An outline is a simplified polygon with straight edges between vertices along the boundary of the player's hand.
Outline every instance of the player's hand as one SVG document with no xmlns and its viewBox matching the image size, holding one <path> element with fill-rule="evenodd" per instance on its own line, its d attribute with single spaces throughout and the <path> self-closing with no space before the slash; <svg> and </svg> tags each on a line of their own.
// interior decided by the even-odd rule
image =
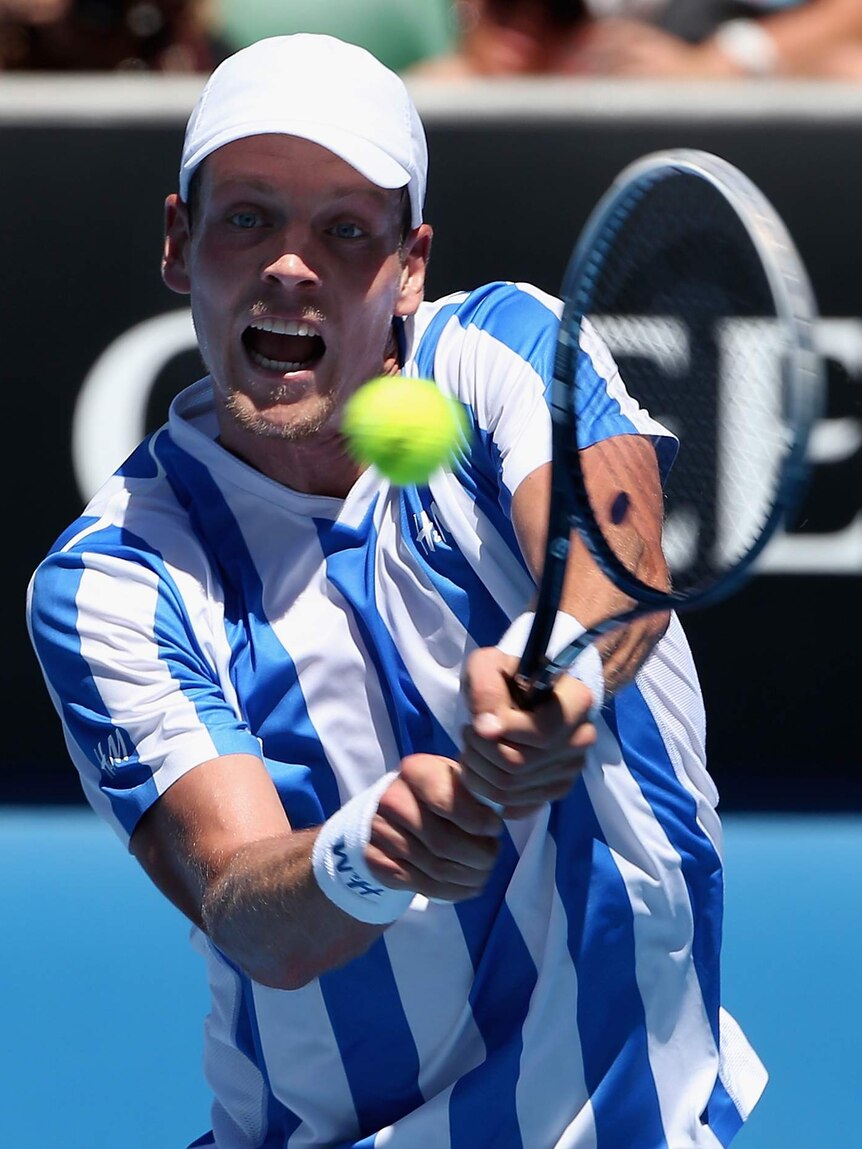
<svg viewBox="0 0 862 1149">
<path fill-rule="evenodd" d="M 502 823 L 500 817 L 463 788 L 458 779 L 458 764 L 449 758 L 428 754 L 414 754 L 402 759 L 399 775 L 383 793 L 372 826 L 371 838 L 366 851 L 366 861 L 380 881 L 391 888 L 410 888 L 430 898 L 455 902 L 475 896 L 483 889 L 497 857 Z"/>
<path fill-rule="evenodd" d="M 463 731 L 464 749 L 460 763 L 463 785 L 473 794 L 503 807 L 505 818 L 525 817 L 544 803 L 566 797 L 581 773 L 587 749 L 595 743 L 598 734 L 588 715 L 594 700 L 587 686 L 568 675 L 561 676 L 550 698 L 532 711 L 521 710 L 513 703 L 507 683 L 517 670 L 517 659 L 493 647 L 476 651 L 467 661 L 466 690 L 473 723 Z"/>
</svg>

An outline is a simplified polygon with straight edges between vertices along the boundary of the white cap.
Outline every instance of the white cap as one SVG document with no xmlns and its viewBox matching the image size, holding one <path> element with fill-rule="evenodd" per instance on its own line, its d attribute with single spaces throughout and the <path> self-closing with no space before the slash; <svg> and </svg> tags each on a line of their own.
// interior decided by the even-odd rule
<svg viewBox="0 0 862 1149">
<path fill-rule="evenodd" d="M 180 169 L 180 196 L 186 200 L 193 172 L 208 155 L 229 142 L 254 135 L 274 133 L 301 137 L 325 147 L 382 189 L 408 186 L 414 228 L 421 223 L 427 176 L 427 147 L 422 122 L 402 80 L 364 49 L 329 36 L 303 33 L 262 39 L 227 58 L 212 73 L 187 124 Z"/>
</svg>

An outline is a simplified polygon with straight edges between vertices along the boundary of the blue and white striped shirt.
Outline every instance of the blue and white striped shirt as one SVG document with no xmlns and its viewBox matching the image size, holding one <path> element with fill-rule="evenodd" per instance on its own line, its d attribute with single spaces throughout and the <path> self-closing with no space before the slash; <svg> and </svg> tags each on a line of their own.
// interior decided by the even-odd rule
<svg viewBox="0 0 862 1149">
<path fill-rule="evenodd" d="M 468 718 L 458 682 L 463 659 L 474 647 L 493 644 L 534 590 L 509 519 L 511 497 L 523 478 L 551 456 L 546 394 L 559 312 L 558 303 L 526 285 L 495 284 L 424 306 L 405 326 L 405 375 L 430 376 L 465 404 L 474 430 L 469 450 L 422 488 L 394 489 L 371 467 L 343 500 L 297 493 L 268 479 L 219 447 L 208 379 L 175 399 L 167 425 L 146 440 L 62 537 L 33 577 L 30 630 L 88 800 L 125 840 L 147 808 L 181 775 L 219 754 L 245 752 L 263 757 L 294 828 L 316 825 L 414 750 L 457 756 L 458 732 Z M 206 1070 L 214 1092 L 213 1133 L 199 1143 L 226 1149 L 416 1149 L 427 1146 L 472 1149 L 690 1149 L 727 1144 L 759 1097 L 766 1074 L 718 1000 L 722 875 L 715 791 L 704 764 L 702 708 L 694 668 L 676 620 L 636 679 L 604 708 L 598 746 L 569 798 L 508 826 L 499 860 L 483 895 L 454 907 L 418 898 L 365 954 L 294 992 L 256 985 L 198 932 L 194 939 L 208 963 L 213 1005 L 207 1025 Z M 661 457 L 672 454 L 672 440 L 625 393 L 609 354 L 587 329 L 581 368 L 582 417 L 595 440 L 632 430 L 654 437 Z"/>
</svg>

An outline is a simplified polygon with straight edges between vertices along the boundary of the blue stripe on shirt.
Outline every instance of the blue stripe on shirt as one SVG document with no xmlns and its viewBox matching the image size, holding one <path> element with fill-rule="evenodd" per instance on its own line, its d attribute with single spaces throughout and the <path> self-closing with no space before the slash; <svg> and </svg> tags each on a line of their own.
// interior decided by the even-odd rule
<svg viewBox="0 0 862 1149">
<path fill-rule="evenodd" d="M 193 530 L 223 584 L 225 632 L 232 653 L 231 676 L 253 734 L 262 741 L 264 757 L 294 829 L 318 824 L 340 807 L 340 798 L 334 774 L 309 716 L 294 663 L 274 633 L 264 611 L 262 584 L 239 525 L 208 470 L 164 436 L 157 443 L 157 452 L 165 466 L 174 494 L 187 513 Z M 281 769 L 273 769 L 274 762 L 282 764 Z"/>
<path fill-rule="evenodd" d="M 475 972 L 469 999 L 475 1021 L 485 1046 L 485 1061 L 460 1077 L 453 1087 L 449 1105 L 450 1149 L 475 1149 L 475 1145 L 493 1145 L 505 1149 L 521 1149 L 522 1142 L 516 1102 L 523 1047 L 523 1030 L 537 978 L 536 966 L 506 902 L 506 893 L 519 858 L 510 837 L 504 832 L 499 856 L 482 896 L 458 904 L 456 909 Z"/>
<path fill-rule="evenodd" d="M 544 382 L 546 399 L 550 397 L 559 321 L 555 312 L 539 298 L 511 283 L 495 282 L 478 289 L 458 301 L 443 306 L 427 327 L 414 354 L 419 373 L 434 378 L 437 347 L 449 322 L 454 319 L 463 328 L 474 326 L 509 350 L 530 366 Z M 619 402 L 608 393 L 606 379 L 597 369 L 590 355 L 581 347 L 577 363 L 574 393 L 579 445 L 585 447 L 615 435 L 638 433 L 638 429 L 622 411 Z M 665 453 L 661 446 L 660 453 L 663 460 Z"/>
<path fill-rule="evenodd" d="M 490 595 L 486 587 L 450 536 L 443 523 L 437 537 L 423 543 L 416 543 L 423 530 L 438 525 L 438 517 L 432 494 L 428 488 L 406 487 L 400 493 L 401 523 L 401 540 L 449 610 L 478 645 L 493 645 L 510 621 Z"/>
<path fill-rule="evenodd" d="M 693 917 L 692 959 L 715 1043 L 719 1047 L 720 973 L 719 957 L 723 916 L 723 877 L 721 860 L 711 841 L 699 826 L 695 799 L 679 783 L 654 718 L 639 690 L 632 684 L 616 696 L 608 721 L 622 748 L 626 762 L 680 859 Z M 716 1082 L 703 1118 L 724 1145 L 728 1145 L 744 1121 L 720 1078 Z"/>
<path fill-rule="evenodd" d="M 512 500 L 510 491 L 503 485 L 500 451 L 490 432 L 475 428 L 474 440 L 467 456 L 468 466 L 456 464 L 455 468 L 460 485 L 469 493 L 478 509 L 489 521 L 507 545 L 512 555 L 529 574 L 529 569 L 522 554 L 511 517 Z"/>
<path fill-rule="evenodd" d="M 143 812 L 156 800 L 157 793 L 151 770 L 141 763 L 129 732 L 115 724 L 107 710 L 88 663 L 82 654 L 78 626 L 77 598 L 79 586 L 85 572 L 80 555 L 64 552 L 50 556 L 36 572 L 30 623 L 36 652 L 45 667 L 53 689 L 60 701 L 62 720 L 68 734 L 94 767 L 100 788 L 109 800 L 113 814 L 129 835 Z M 110 756 L 118 762 L 108 761 L 110 739 L 113 745 L 129 752 Z"/>
<path fill-rule="evenodd" d="M 514 284 L 501 281 L 489 284 L 472 292 L 452 310 L 461 327 L 476 326 L 530 365 L 541 378 L 551 379 L 559 321 L 554 311 L 538 298 Z M 432 321 L 424 338 L 428 338 L 434 326 Z M 440 333 L 435 331 L 438 340 Z"/>
<path fill-rule="evenodd" d="M 315 519 L 321 546 L 326 557 L 327 578 L 339 591 L 351 608 L 353 619 L 361 634 L 368 655 L 378 677 L 400 757 L 416 752 L 439 753 L 453 758 L 457 752 L 454 742 L 431 713 L 409 674 L 392 637 L 377 609 L 375 591 L 375 573 L 377 533 L 372 521 L 373 503 L 357 528 L 329 520 Z"/>
<path fill-rule="evenodd" d="M 449 321 L 457 314 L 460 304 L 454 303 L 444 305 L 438 310 L 422 335 L 418 348 L 414 348 L 414 357 L 420 377 L 435 379 L 435 362 L 437 347 L 442 334 Z"/>
<path fill-rule="evenodd" d="M 234 1020 L 233 1039 L 237 1050 L 261 1077 L 266 1108 L 259 1111 L 259 1135 L 253 1143 L 253 1149 L 283 1149 L 292 1133 L 298 1128 L 301 1122 L 297 1115 L 274 1096 L 266 1067 L 266 1063 L 257 1018 L 257 1011 L 251 981 L 239 968 L 219 951 L 220 956 L 236 981 L 238 992 L 238 1007 Z M 249 1113 L 242 1113 L 242 1117 L 248 1119 Z M 228 1113 L 228 1120 L 233 1120 L 233 1115 Z"/>
<path fill-rule="evenodd" d="M 707 1124 L 723 1146 L 728 1146 L 739 1131 L 744 1122 L 740 1113 L 720 1078 L 718 1078 L 711 1095 L 705 1112 L 702 1116 L 702 1120 Z"/>
<path fill-rule="evenodd" d="M 399 990 L 384 941 L 381 937 L 363 954 L 352 958 L 349 965 L 320 975 L 319 983 L 358 1118 L 361 1136 L 366 1136 L 392 1123 L 422 1106 L 424 1100 L 418 1084 L 419 1056 L 401 1001 Z"/>
<path fill-rule="evenodd" d="M 74 539 L 76 535 L 89 531 L 93 526 L 99 522 L 99 516 L 82 516 L 71 524 L 55 541 L 52 546 L 49 553 L 52 553 L 63 550 Z"/>
<path fill-rule="evenodd" d="M 625 761 L 674 849 L 679 855 L 690 902 L 693 920 L 692 957 L 716 1045 L 719 1040 L 718 1026 L 720 985 L 718 957 L 722 930 L 723 882 L 721 861 L 711 841 L 698 824 L 696 800 L 678 781 L 659 729 L 643 696 L 633 683 L 616 696 L 607 716 L 608 723 L 621 747 Z"/>
<path fill-rule="evenodd" d="M 533 295 L 510 283 L 496 282 L 475 290 L 459 300 L 442 306 L 423 332 L 419 345 L 413 352 L 420 375 L 434 378 L 437 347 L 449 322 L 454 319 L 462 328 L 477 327 L 531 365 L 540 377 L 549 380 L 551 376 L 558 321 L 555 313 Z"/>
<path fill-rule="evenodd" d="M 157 431 L 143 440 L 126 460 L 115 474 L 125 479 L 152 479 L 158 476 L 158 465 L 151 448 L 160 432 Z"/>
<path fill-rule="evenodd" d="M 152 641 L 162 664 L 194 708 L 208 732 L 217 754 L 249 752 L 252 738 L 225 703 L 187 617 L 178 591 L 159 553 L 147 541 L 124 527 L 111 525 L 86 535 L 71 549 L 49 556 L 36 574 L 40 591 L 35 597 L 32 621 L 36 650 L 44 659 L 54 689 L 62 700 L 74 698 L 76 703 L 61 702 L 63 720 L 73 740 L 99 772 L 99 786 L 110 802 L 113 813 L 127 834 L 131 833 L 143 812 L 159 797 L 150 764 L 141 762 L 130 732 L 116 724 L 102 698 L 89 665 L 81 651 L 77 600 L 80 583 L 86 572 L 86 555 L 99 553 L 147 567 L 158 576 Z"/>
<path fill-rule="evenodd" d="M 598 1145 L 610 1149 L 667 1149 L 658 1099 L 650 1064 L 644 1007 L 637 983 L 633 915 L 625 883 L 605 841 L 585 786 L 579 783 L 565 800 L 554 805 L 549 826 L 557 847 L 556 883 L 567 915 L 569 949 L 576 971 L 579 987 L 576 1028 L 580 1035 L 585 1082 L 591 1098 Z"/>
</svg>

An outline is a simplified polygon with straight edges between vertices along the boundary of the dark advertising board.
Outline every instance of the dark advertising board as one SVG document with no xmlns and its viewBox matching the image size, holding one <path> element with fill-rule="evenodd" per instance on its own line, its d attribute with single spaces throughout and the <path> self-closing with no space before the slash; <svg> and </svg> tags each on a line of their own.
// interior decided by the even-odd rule
<svg viewBox="0 0 862 1149">
<path fill-rule="evenodd" d="M 429 129 L 432 165 L 427 214 L 436 231 L 428 291 L 433 296 L 498 278 L 529 281 L 555 292 L 573 241 L 591 206 L 620 168 L 646 151 L 690 145 L 716 152 L 743 168 L 778 206 L 809 266 L 821 310 L 816 339 L 829 361 L 829 406 L 812 443 L 813 475 L 805 505 L 791 531 L 772 548 L 752 582 L 731 601 L 686 620 L 707 697 L 711 765 L 729 809 L 862 809 L 856 722 L 862 582 L 862 233 L 862 93 L 787 87 L 725 90 L 623 86 L 530 86 L 416 91 Z M 200 373 L 188 310 L 159 280 L 162 202 L 173 188 L 183 122 L 196 94 L 195 81 L 151 89 L 145 82 L 105 81 L 66 87 L 0 83 L 0 227 L 3 256 L 0 319 L 6 443 L 1 459 L 7 529 L 2 569 L 5 652 L 2 670 L 6 718 L 0 800 L 78 801 L 78 786 L 26 635 L 23 598 L 31 571 L 53 539 L 79 511 L 85 496 L 165 414 L 172 394 Z"/>
</svg>

